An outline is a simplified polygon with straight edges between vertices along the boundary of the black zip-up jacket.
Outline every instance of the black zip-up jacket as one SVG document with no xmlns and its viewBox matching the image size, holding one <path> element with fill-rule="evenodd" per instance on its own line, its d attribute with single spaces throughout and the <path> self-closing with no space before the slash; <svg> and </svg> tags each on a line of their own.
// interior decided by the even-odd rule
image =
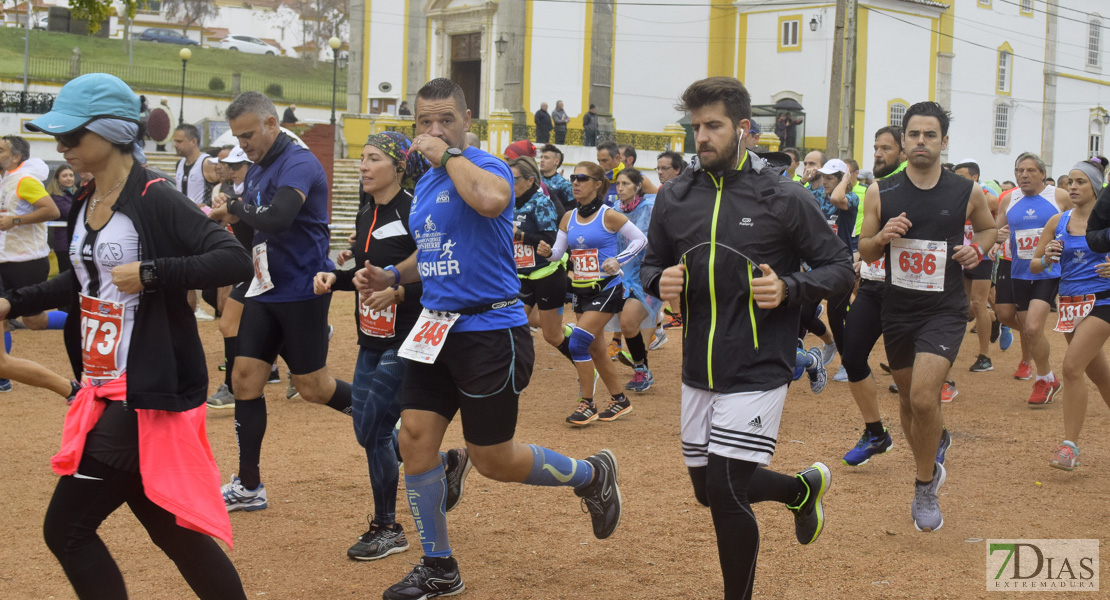
<svg viewBox="0 0 1110 600">
<path fill-rule="evenodd" d="M 849 294 L 855 278 L 849 249 L 835 236 L 807 189 L 781 176 L 752 153 L 739 168 L 718 176 L 692 167 L 658 190 L 640 277 L 646 292 L 658 296 L 661 271 L 685 261 L 687 279 L 681 298 L 683 321 L 683 382 L 692 387 L 724 393 L 767 391 L 792 381 L 800 305 Z M 760 276 L 758 264 L 768 264 L 787 286 L 787 302 L 772 310 L 759 309 L 750 293 L 750 280 Z M 754 267 L 728 248 L 738 250 L 756 263 Z M 813 270 L 799 272 L 803 260 Z"/>
<path fill-rule="evenodd" d="M 1097 199 L 1089 218 L 1085 237 L 1091 251 L 1103 254 L 1110 253 L 1110 185 L 1103 188 L 1100 195 Z"/>
<path fill-rule="evenodd" d="M 140 260 L 154 260 L 159 283 L 142 292 L 136 313 L 127 365 L 127 402 L 130 408 L 181 412 L 200 406 L 207 397 L 208 377 L 204 352 L 197 330 L 196 319 L 187 302 L 187 290 L 215 288 L 241 282 L 251 277 L 253 269 L 249 256 L 231 234 L 203 214 L 196 205 L 167 182 L 135 163 L 113 209 L 131 218 L 138 235 Z M 12 308 L 9 317 L 33 314 L 52 308 L 78 306 L 79 282 L 72 270 L 43 283 L 5 292 Z M 65 344 L 76 373 L 81 369 L 80 310 L 69 310 L 65 328 Z M 70 240 L 76 226 L 84 226 L 85 205 L 95 188 L 90 184 L 78 196 L 68 218 L 67 233 Z"/>
</svg>

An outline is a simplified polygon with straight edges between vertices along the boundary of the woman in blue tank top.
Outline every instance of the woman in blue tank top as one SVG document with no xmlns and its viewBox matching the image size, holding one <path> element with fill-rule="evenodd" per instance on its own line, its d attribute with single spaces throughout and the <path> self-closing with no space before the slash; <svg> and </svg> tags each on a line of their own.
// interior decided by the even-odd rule
<svg viewBox="0 0 1110 600">
<path fill-rule="evenodd" d="M 578 318 L 569 338 L 569 352 L 577 370 L 581 389 L 578 408 L 565 420 L 573 426 L 584 426 L 596 420 L 611 421 L 633 411 L 615 367 L 607 356 L 603 328 L 613 315 L 621 312 L 624 302 L 622 267 L 646 247 L 646 237 L 627 217 L 603 205 L 609 185 L 603 170 L 595 163 L 584 161 L 579 163 L 570 179 L 577 207 L 565 214 L 561 220 L 555 244 L 549 247 L 544 241 L 537 246 L 536 253 L 556 262 L 568 251 L 574 310 Z M 608 407 L 599 413 L 594 406 L 591 382 L 595 373 L 599 374 L 611 396 Z M 623 252 L 618 249 L 618 237 L 622 235 L 629 240 Z"/>
<path fill-rule="evenodd" d="M 1090 250 L 1085 237 L 1087 223 L 1104 180 L 1101 163 L 1086 161 L 1075 164 L 1069 174 L 1069 194 L 1075 208 L 1050 218 L 1044 229 L 1055 233 L 1053 238 L 1043 234 L 1029 269 L 1035 274 L 1049 269 L 1053 263 L 1059 263 L 1061 276 L 1057 331 L 1064 332 L 1068 345 L 1063 364 L 1063 386 L 1065 439 L 1056 450 L 1049 465 L 1071 472 L 1079 463 L 1078 440 L 1085 416 L 1087 401 L 1087 387 L 1083 379 L 1084 372 L 1097 387 L 1105 403 L 1110 407 L 1110 369 L 1102 350 L 1110 335 L 1110 256 L 1099 256 Z"/>
</svg>

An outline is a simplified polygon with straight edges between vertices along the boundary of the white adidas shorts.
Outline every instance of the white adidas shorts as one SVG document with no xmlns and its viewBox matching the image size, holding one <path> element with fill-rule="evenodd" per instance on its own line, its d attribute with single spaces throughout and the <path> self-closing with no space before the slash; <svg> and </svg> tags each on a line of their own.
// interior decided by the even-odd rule
<svg viewBox="0 0 1110 600">
<path fill-rule="evenodd" d="M 773 456 L 788 386 L 784 385 L 769 391 L 748 392 L 725 394 L 698 389 L 683 384 L 681 406 L 681 436 L 685 464 L 689 467 L 707 466 L 709 454 L 767 465 Z"/>
</svg>

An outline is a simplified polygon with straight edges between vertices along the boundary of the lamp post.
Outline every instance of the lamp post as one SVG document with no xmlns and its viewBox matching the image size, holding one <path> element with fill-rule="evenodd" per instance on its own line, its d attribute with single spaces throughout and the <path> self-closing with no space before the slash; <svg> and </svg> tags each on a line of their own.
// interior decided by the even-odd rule
<svg viewBox="0 0 1110 600">
<path fill-rule="evenodd" d="M 338 51 L 342 43 L 338 37 L 333 36 L 329 39 L 328 44 L 333 51 L 333 88 L 331 108 L 331 116 L 330 123 L 334 126 L 336 122 L 335 112 L 336 100 L 337 74 L 338 56 Z"/>
<path fill-rule="evenodd" d="M 186 47 L 179 50 L 179 56 L 182 60 L 182 73 L 181 96 L 181 103 L 179 115 L 179 126 L 184 124 L 183 116 L 186 75 L 187 62 L 191 57 L 191 50 Z"/>
</svg>

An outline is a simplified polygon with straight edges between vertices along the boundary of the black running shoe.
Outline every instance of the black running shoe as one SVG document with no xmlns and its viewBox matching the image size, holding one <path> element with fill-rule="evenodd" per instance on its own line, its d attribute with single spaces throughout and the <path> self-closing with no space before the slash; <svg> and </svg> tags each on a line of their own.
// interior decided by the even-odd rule
<svg viewBox="0 0 1110 600">
<path fill-rule="evenodd" d="M 831 483 L 831 473 L 827 466 L 820 462 L 816 462 L 810 467 L 795 475 L 805 484 L 807 491 L 806 496 L 799 505 L 795 506 L 786 505 L 794 514 L 795 519 L 796 537 L 800 544 L 807 545 L 813 543 L 819 536 L 823 530 L 824 517 L 823 513 L 822 500 Z"/>
<path fill-rule="evenodd" d="M 974 364 L 968 369 L 972 372 L 985 372 L 992 371 L 993 367 L 991 359 L 989 357 L 979 354 Z"/>
<path fill-rule="evenodd" d="M 598 420 L 605 422 L 613 421 L 622 416 L 632 412 L 633 408 L 628 397 L 621 393 L 619 399 L 615 396 L 611 398 L 608 408 L 597 415 Z"/>
<path fill-rule="evenodd" d="M 280 374 L 278 369 L 275 365 L 271 370 L 270 374 L 267 380 L 267 384 L 274 384 L 281 383 L 281 379 Z"/>
<path fill-rule="evenodd" d="M 433 559 L 422 557 L 421 564 L 415 565 L 411 572 L 400 582 L 389 587 L 383 594 L 383 600 L 424 600 L 435 597 L 456 595 L 464 591 L 465 586 L 460 576 L 456 560 L 452 557 Z M 449 567 L 430 566 L 428 562 L 437 563 L 450 563 Z"/>
<path fill-rule="evenodd" d="M 374 520 L 369 526 L 369 530 L 360 536 L 358 541 L 347 552 L 348 557 L 355 560 L 371 561 L 381 559 L 393 554 L 406 551 L 409 547 L 404 531 L 399 522 L 389 526 L 385 526 Z"/>
<path fill-rule="evenodd" d="M 464 489 L 465 480 L 473 465 L 465 448 L 458 448 L 447 451 L 447 465 L 445 466 L 447 486 L 445 503 L 446 511 L 449 512 L 455 508 L 461 500 Z"/>
<path fill-rule="evenodd" d="M 617 482 L 618 470 L 616 458 L 609 449 L 605 449 L 585 459 L 594 468 L 594 481 L 580 489 L 575 489 L 575 494 L 580 497 L 585 512 L 590 512 L 595 536 L 598 540 L 608 538 L 619 524 L 621 515 L 621 497 Z"/>
</svg>

